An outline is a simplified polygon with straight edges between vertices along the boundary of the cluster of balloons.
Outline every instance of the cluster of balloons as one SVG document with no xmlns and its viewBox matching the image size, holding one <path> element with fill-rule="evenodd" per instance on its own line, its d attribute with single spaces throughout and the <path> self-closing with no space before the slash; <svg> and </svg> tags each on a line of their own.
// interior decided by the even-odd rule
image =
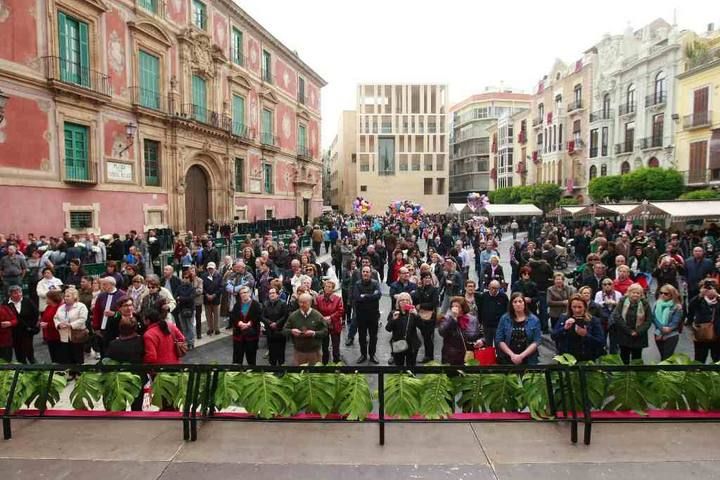
<svg viewBox="0 0 720 480">
<path fill-rule="evenodd" d="M 472 210 L 476 211 L 489 205 L 489 200 L 487 196 L 483 194 L 482 195 L 476 192 L 472 193 L 469 193 L 467 197 L 467 203 Z"/>
<path fill-rule="evenodd" d="M 362 197 L 357 197 L 353 202 L 353 209 L 354 213 L 358 214 L 363 215 L 367 214 L 372 207 L 372 203 Z"/>
<path fill-rule="evenodd" d="M 395 200 L 389 206 L 389 214 L 396 219 L 411 224 L 416 222 L 420 216 L 424 214 L 424 208 L 418 203 L 407 200 Z"/>
</svg>

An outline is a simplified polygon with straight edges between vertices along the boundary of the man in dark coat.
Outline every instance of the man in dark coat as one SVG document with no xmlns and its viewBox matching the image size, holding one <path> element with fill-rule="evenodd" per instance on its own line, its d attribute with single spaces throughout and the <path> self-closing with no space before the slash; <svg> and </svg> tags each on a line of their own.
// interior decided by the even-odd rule
<svg viewBox="0 0 720 480">
<path fill-rule="evenodd" d="M 17 324 L 13 331 L 13 344 L 17 361 L 21 363 L 36 363 L 34 355 L 33 340 L 33 336 L 39 332 L 38 323 L 39 313 L 38 306 L 31 300 L 23 296 L 21 286 L 11 286 L 9 289 L 9 297 L 7 304 L 10 310 L 15 313 L 17 320 Z"/>
<path fill-rule="evenodd" d="M 484 336 L 489 343 L 494 343 L 495 333 L 499 324 L 500 317 L 504 314 L 508 312 L 508 298 L 506 294 L 500 292 L 501 286 L 497 280 L 493 280 L 489 284 L 488 290 L 479 295 L 477 304 L 479 320 L 480 320 L 483 328 Z"/>
</svg>

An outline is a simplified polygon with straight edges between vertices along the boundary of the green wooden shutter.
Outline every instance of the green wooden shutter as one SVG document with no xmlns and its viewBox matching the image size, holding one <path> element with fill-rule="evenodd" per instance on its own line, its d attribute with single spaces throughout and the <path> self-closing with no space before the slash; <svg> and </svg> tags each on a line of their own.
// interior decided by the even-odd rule
<svg viewBox="0 0 720 480">
<path fill-rule="evenodd" d="M 79 32 L 78 38 L 79 42 L 79 50 L 80 54 L 79 59 L 79 82 L 81 85 L 89 87 L 91 84 L 90 67 L 89 44 L 88 24 L 82 22 L 78 22 Z"/>
<path fill-rule="evenodd" d="M 232 111 L 233 129 L 233 134 L 240 136 L 245 136 L 245 99 L 242 97 L 237 95 L 233 95 Z"/>
<path fill-rule="evenodd" d="M 235 159 L 235 192 L 244 192 L 244 159 L 239 157 Z"/>
<path fill-rule="evenodd" d="M 263 109 L 262 118 L 262 135 L 263 143 L 269 145 L 273 144 L 272 137 L 272 111 Z"/>
<path fill-rule="evenodd" d="M 159 150 L 159 142 L 151 140 L 144 140 L 144 159 L 145 163 L 144 167 L 145 171 L 145 184 L 149 186 L 160 186 Z"/>
<path fill-rule="evenodd" d="M 65 123 L 64 127 L 65 139 L 65 178 L 71 180 L 89 180 L 88 155 L 88 131 L 87 127 L 70 123 Z"/>
<path fill-rule="evenodd" d="M 193 107 L 193 118 L 200 121 L 205 122 L 207 118 L 206 111 L 206 84 L 204 79 L 193 74 L 192 81 Z"/>
<path fill-rule="evenodd" d="M 243 35 L 241 31 L 233 27 L 232 32 L 232 46 L 233 50 L 232 55 L 233 62 L 239 65 L 243 65 Z"/>
<path fill-rule="evenodd" d="M 159 59 L 141 50 L 139 54 L 140 76 L 140 104 L 146 108 L 160 109 L 159 76 Z"/>
<path fill-rule="evenodd" d="M 60 66 L 59 64 L 60 78 L 63 81 L 68 81 L 69 74 L 65 60 L 68 58 L 68 33 L 67 16 L 62 12 L 58 12 L 58 35 Z"/>
</svg>

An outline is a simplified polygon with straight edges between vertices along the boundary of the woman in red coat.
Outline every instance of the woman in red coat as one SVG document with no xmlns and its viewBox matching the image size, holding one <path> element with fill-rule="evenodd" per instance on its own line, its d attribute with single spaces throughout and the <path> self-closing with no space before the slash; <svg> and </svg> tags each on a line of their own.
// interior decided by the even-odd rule
<svg viewBox="0 0 720 480">
<path fill-rule="evenodd" d="M 388 271 L 388 275 L 387 284 L 390 285 L 398 280 L 399 274 L 400 269 L 406 265 L 406 261 L 404 260 L 404 256 L 402 250 L 396 250 L 394 253 L 394 261 L 389 266 Z"/>
<path fill-rule="evenodd" d="M 15 312 L 9 305 L 5 304 L 0 306 L 0 360 L 3 360 L 8 363 L 12 362 L 13 358 L 13 329 L 17 326 L 18 320 Z"/>
<path fill-rule="evenodd" d="M 149 311 L 144 319 L 149 323 L 143 336 L 144 346 L 144 364 L 181 364 L 175 344 L 185 342 L 185 338 L 179 329 L 174 324 L 166 322 L 165 318 L 167 314 L 162 308 Z M 122 301 L 132 303 L 132 299 L 129 298 Z"/>
<path fill-rule="evenodd" d="M 48 292 L 46 299 L 47 303 L 46 309 L 42 312 L 39 325 L 42 331 L 44 342 L 47 344 L 50 357 L 52 363 L 62 363 L 63 358 L 62 353 L 62 346 L 60 340 L 60 335 L 53 320 L 56 313 L 63 301 L 63 295 L 61 291 L 57 290 L 53 290 Z"/>
<path fill-rule="evenodd" d="M 342 323 L 344 315 L 344 307 L 342 298 L 338 295 L 334 294 L 335 288 L 335 283 L 331 280 L 326 280 L 324 284 L 324 289 L 323 294 L 317 296 L 315 300 L 315 307 L 325 320 L 328 325 L 329 335 L 323 339 L 322 350 L 322 363 L 327 365 L 330 355 L 329 348 L 331 339 L 332 341 L 333 362 L 340 362 L 340 338 L 342 330 Z"/>
</svg>

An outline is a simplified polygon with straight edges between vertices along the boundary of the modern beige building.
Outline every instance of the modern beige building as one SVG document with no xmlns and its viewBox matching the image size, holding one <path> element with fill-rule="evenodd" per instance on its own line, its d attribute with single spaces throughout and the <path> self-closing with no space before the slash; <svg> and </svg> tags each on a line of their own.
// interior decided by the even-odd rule
<svg viewBox="0 0 720 480">
<path fill-rule="evenodd" d="M 529 109 L 532 96 L 504 89 L 496 90 L 489 88 L 483 93 L 474 95 L 451 107 L 452 119 L 452 133 L 450 143 L 450 202 L 455 203 L 464 203 L 469 192 L 487 193 L 497 186 L 492 178 L 494 174 L 490 160 L 491 150 L 491 138 L 487 129 L 496 126 L 499 118 Z"/>
<path fill-rule="evenodd" d="M 356 195 L 357 188 L 356 183 L 357 177 L 356 120 L 357 116 L 355 110 L 343 111 L 338 122 L 337 133 L 329 149 L 330 189 L 330 205 L 334 208 L 346 213 L 352 211 L 352 202 Z"/>
<path fill-rule="evenodd" d="M 343 112 L 331 156 L 331 195 L 334 204 L 346 213 L 352 212 L 352 200 L 360 195 L 373 204 L 372 213 L 383 213 L 394 200 L 410 200 L 421 204 L 428 213 L 443 213 L 448 207 L 448 163 L 449 141 L 447 114 L 448 86 L 435 84 L 367 84 L 358 86 L 356 112 Z"/>
</svg>

